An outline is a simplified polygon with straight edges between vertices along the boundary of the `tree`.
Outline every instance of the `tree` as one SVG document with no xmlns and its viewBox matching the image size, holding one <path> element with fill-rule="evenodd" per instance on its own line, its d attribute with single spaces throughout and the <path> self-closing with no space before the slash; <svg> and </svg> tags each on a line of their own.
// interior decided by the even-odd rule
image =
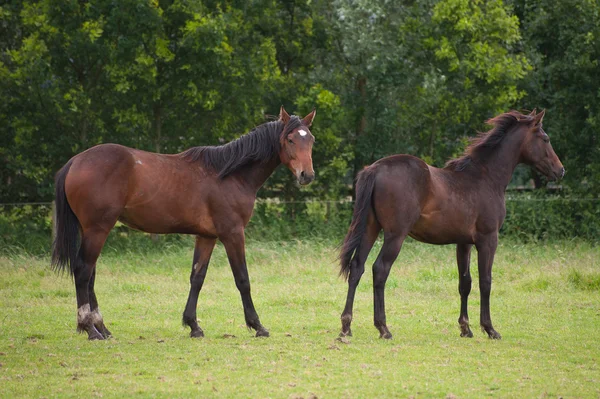
<svg viewBox="0 0 600 399">
<path fill-rule="evenodd" d="M 5 38 L 0 67 L 0 85 L 6 89 L 8 101 L 0 109 L 7 122 L 2 128 L 3 180 L 12 182 L 6 197 L 32 200 L 51 197 L 53 173 L 72 155 L 100 142 L 115 142 L 156 151 L 178 151 L 191 145 L 219 143 L 247 131 L 264 116 L 264 97 L 271 91 L 278 74 L 272 40 L 256 34 L 246 16 L 246 5 L 176 1 L 153 2 L 130 0 L 116 3 L 106 0 L 90 2 L 40 0 L 16 3 L 0 8 L 0 26 L 16 26 Z"/>
<path fill-rule="evenodd" d="M 477 1 L 455 0 L 408 2 L 394 2 L 383 0 L 339 0 L 332 3 L 320 2 L 320 13 L 331 27 L 331 43 L 321 54 L 322 60 L 317 72 L 340 98 L 350 120 L 347 139 L 353 152 L 353 177 L 365 165 L 391 153 L 411 153 L 438 165 L 464 148 L 465 137 L 473 135 L 473 128 L 483 126 L 482 121 L 508 108 L 525 94 L 516 87 L 530 67 L 519 47 L 520 37 L 518 21 L 501 1 Z"/>
<path fill-rule="evenodd" d="M 529 0 L 527 1 L 514 1 L 515 10 L 521 21 L 524 40 L 535 70 L 521 82 L 521 88 L 527 92 L 526 103 L 534 107 L 547 108 L 547 116 L 544 121 L 545 128 L 550 135 L 555 149 L 566 167 L 567 174 L 563 184 L 577 191 L 595 193 L 600 192 L 600 147 L 598 139 L 600 128 L 600 4 L 596 1 L 574 0 L 561 1 L 551 0 Z"/>
</svg>

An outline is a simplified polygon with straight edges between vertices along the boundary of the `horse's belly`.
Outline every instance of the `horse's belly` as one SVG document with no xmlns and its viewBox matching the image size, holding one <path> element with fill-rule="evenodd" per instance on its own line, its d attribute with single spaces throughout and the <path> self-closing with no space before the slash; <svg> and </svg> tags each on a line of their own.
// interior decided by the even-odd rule
<svg viewBox="0 0 600 399">
<path fill-rule="evenodd" d="M 471 223 L 465 215 L 445 215 L 438 213 L 436 214 L 422 215 L 409 232 L 409 236 L 419 241 L 427 243 L 441 245 L 459 243 L 472 243 L 474 239 L 475 233 L 474 223 Z"/>
<path fill-rule="evenodd" d="M 142 206 L 140 207 L 125 209 L 119 218 L 119 221 L 132 228 L 149 233 L 160 234 L 178 233 L 183 234 L 193 234 L 211 236 L 216 236 L 216 232 L 211 218 L 199 214 L 194 217 L 187 217 L 183 215 L 176 216 L 162 211 L 149 206 Z"/>
</svg>

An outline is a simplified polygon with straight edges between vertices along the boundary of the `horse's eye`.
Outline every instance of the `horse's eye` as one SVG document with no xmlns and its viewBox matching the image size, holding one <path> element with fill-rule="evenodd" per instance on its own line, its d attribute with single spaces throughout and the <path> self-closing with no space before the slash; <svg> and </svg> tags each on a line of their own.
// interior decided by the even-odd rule
<svg viewBox="0 0 600 399">
<path fill-rule="evenodd" d="M 293 140 L 292 139 L 288 139 L 288 143 L 293 144 L 294 144 Z"/>
</svg>

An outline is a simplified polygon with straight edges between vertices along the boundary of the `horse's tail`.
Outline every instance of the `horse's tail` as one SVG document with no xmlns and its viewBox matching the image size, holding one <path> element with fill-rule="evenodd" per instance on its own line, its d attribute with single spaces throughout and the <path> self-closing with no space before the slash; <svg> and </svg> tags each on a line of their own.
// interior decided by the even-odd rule
<svg viewBox="0 0 600 399">
<path fill-rule="evenodd" d="M 341 268 L 340 269 L 340 275 L 342 275 L 347 279 L 350 272 L 351 262 L 361 242 L 361 240 L 366 231 L 368 219 L 368 215 L 372 206 L 372 195 L 375 185 L 376 169 L 372 165 L 364 169 L 358 174 L 356 188 L 356 199 L 353 214 L 352 221 L 343 243 L 339 256 Z"/>
<path fill-rule="evenodd" d="M 81 224 L 80 223 L 67 200 L 65 190 L 65 180 L 73 161 L 71 160 L 57 172 L 55 179 L 55 208 L 56 212 L 55 217 L 56 235 L 53 243 L 53 247 L 51 264 L 53 269 L 59 271 L 64 271 L 68 267 L 71 275 L 73 275 L 75 270 L 80 264 L 78 257 Z"/>
</svg>

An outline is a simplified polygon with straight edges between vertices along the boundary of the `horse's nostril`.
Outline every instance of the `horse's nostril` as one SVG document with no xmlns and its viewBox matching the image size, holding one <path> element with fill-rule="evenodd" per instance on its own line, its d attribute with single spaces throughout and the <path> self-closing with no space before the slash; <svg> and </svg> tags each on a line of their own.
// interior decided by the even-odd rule
<svg viewBox="0 0 600 399">
<path fill-rule="evenodd" d="M 304 178 L 305 177 L 305 173 L 306 172 L 302 171 L 301 170 L 300 177 Z"/>
</svg>

